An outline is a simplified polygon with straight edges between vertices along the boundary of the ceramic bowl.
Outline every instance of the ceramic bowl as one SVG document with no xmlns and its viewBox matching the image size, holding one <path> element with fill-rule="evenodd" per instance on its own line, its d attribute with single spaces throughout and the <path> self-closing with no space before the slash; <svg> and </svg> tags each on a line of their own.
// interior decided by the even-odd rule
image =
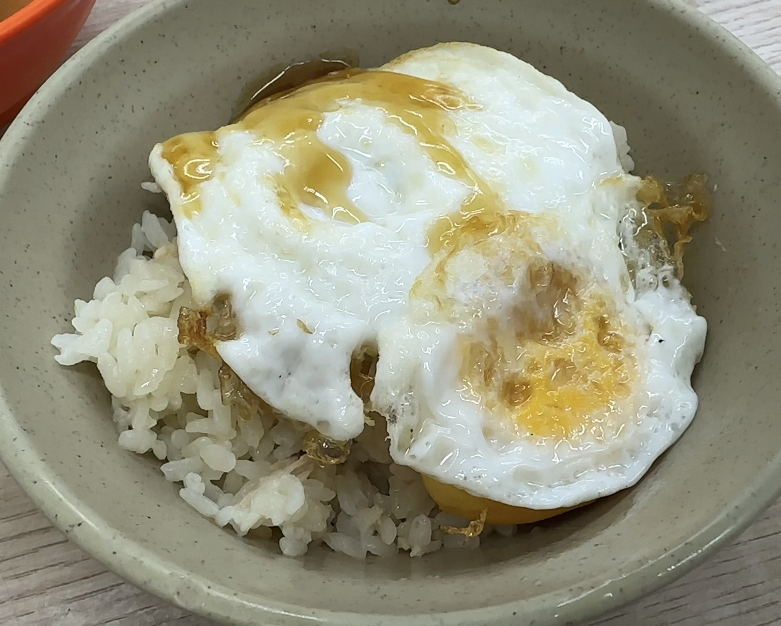
<svg viewBox="0 0 781 626">
<path fill-rule="evenodd" d="M 60 69 L 26 107 L 0 144 L 0 299 L 5 305 L 0 321 L 0 454 L 14 476 L 47 515 L 89 553 L 132 582 L 194 612 L 236 624 L 390 626 L 562 625 L 589 618 L 676 579 L 733 537 L 775 498 L 781 486 L 781 394 L 778 383 L 781 273 L 778 269 L 781 183 L 781 86 L 777 77 L 743 45 L 693 9 L 669 0 L 545 0 L 397 0 L 393 2 L 282 0 L 230 0 L 215 10 L 213 0 L 164 0 L 152 4 L 113 27 Z M 468 40 L 508 50 L 558 78 L 627 128 L 639 170 L 675 179 L 693 170 L 705 170 L 718 187 L 712 219 L 698 230 L 687 254 L 687 284 L 710 327 L 706 354 L 694 377 L 701 404 L 693 425 L 636 487 L 511 539 L 491 538 L 477 551 L 355 561 L 321 548 L 291 560 L 265 544 L 243 540 L 200 517 L 179 498 L 153 461 L 118 449 L 107 393 L 93 367 L 63 368 L 54 363 L 50 337 L 67 329 L 75 298 L 88 298 L 96 281 L 112 270 L 116 256 L 129 242 L 130 228 L 145 209 L 166 210 L 164 202 L 139 188 L 148 177 L 146 158 L 154 143 L 182 131 L 213 128 L 226 122 L 244 85 L 268 67 L 346 45 L 358 49 L 364 65 L 376 65 L 410 49 L 448 40 Z"/>
<path fill-rule="evenodd" d="M 52 73 L 65 55 L 69 47 L 84 24 L 96 0 L 33 0 L 29 3 L 22 0 L 10 0 L 6 5 L 19 9 L 0 22 L 0 127 L 4 126 L 19 110 L 34 92 Z"/>
</svg>

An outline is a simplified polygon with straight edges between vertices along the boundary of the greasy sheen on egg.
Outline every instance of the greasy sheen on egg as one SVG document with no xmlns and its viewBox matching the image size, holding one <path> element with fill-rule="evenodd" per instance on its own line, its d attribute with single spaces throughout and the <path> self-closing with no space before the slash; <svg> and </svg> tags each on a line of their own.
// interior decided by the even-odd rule
<svg viewBox="0 0 781 626">
<path fill-rule="evenodd" d="M 411 52 L 374 71 L 346 70 L 260 103 L 233 124 L 215 131 L 183 134 L 156 146 L 150 157 L 151 172 L 168 197 L 177 223 L 180 259 L 197 301 L 206 308 L 216 297 L 230 297 L 240 336 L 217 343 L 218 355 L 257 394 L 277 410 L 337 441 L 353 439 L 364 429 L 367 408 L 386 416 L 392 458 L 441 483 L 496 502 L 539 510 L 571 507 L 633 485 L 691 421 L 698 402 L 688 380 L 704 346 L 705 326 L 670 267 L 649 267 L 641 286 L 631 281 L 626 255 L 642 252 L 621 243 L 623 217 L 638 208 L 639 179 L 626 173 L 622 132 L 592 106 L 518 58 L 489 48 L 459 42 Z M 372 387 L 355 390 L 350 370 L 366 351 L 379 355 Z"/>
</svg>

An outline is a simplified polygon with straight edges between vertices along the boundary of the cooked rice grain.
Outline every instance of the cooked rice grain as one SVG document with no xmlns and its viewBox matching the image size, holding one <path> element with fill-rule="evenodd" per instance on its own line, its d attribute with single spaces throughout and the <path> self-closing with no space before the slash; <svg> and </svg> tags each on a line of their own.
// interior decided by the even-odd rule
<svg viewBox="0 0 781 626">
<path fill-rule="evenodd" d="M 260 414 L 247 421 L 239 419 L 236 408 L 222 405 L 218 375 L 219 363 L 205 352 L 191 353 L 179 344 L 176 320 L 181 307 L 195 307 L 187 281 L 179 264 L 174 225 L 145 211 L 140 224 L 133 227 L 131 247 L 120 255 L 114 276 L 97 282 L 91 302 L 75 301 L 74 333 L 54 336 L 52 343 L 61 353 L 54 358 L 64 366 L 86 361 L 95 362 L 112 397 L 112 414 L 119 430 L 119 447 L 140 454 L 152 454 L 162 462 L 161 470 L 166 480 L 182 484 L 179 495 L 185 502 L 220 526 L 230 525 L 238 534 L 271 538 L 271 527 L 280 529 L 279 547 L 286 556 L 301 556 L 311 545 L 323 542 L 333 549 L 359 559 L 371 555 L 390 556 L 402 549 L 417 557 L 444 547 L 474 548 L 480 540 L 442 534 L 438 524 L 465 525 L 466 521 L 439 513 L 416 472 L 391 462 L 383 422 L 367 428 L 354 444 L 347 464 L 323 468 L 301 454 L 304 431 L 293 423 Z M 497 529 L 502 535 L 513 535 L 514 527 Z"/>
</svg>

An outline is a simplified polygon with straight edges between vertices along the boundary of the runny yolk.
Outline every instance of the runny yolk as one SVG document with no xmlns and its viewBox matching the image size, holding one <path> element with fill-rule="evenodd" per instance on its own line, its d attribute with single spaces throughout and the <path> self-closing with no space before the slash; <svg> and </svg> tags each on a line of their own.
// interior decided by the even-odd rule
<svg viewBox="0 0 781 626">
<path fill-rule="evenodd" d="M 461 516 L 467 520 L 477 520 L 483 511 L 487 510 L 486 523 L 497 525 L 531 524 L 553 517 L 590 504 L 589 502 L 578 505 L 574 507 L 540 510 L 516 507 L 475 496 L 454 486 L 442 483 L 423 474 L 423 482 L 431 497 L 444 512 Z"/>
</svg>

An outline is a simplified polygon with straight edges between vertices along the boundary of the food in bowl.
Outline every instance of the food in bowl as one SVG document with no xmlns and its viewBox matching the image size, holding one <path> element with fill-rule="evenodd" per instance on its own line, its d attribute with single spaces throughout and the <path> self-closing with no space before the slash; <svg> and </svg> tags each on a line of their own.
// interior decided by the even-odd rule
<svg viewBox="0 0 781 626">
<path fill-rule="evenodd" d="M 413 557 L 445 547 L 476 547 L 483 533 L 515 534 L 517 525 L 550 517 L 633 485 L 690 424 L 698 403 L 689 378 L 704 349 L 706 327 L 681 283 L 683 250 L 691 226 L 708 215 L 709 201 L 703 175 L 691 175 L 675 186 L 633 176 L 624 130 L 551 78 L 506 53 L 459 42 L 411 52 L 374 71 L 342 70 L 258 102 L 224 129 L 180 135 L 155 146 L 149 160 L 152 174 L 171 205 L 174 223 L 145 212 L 112 278 L 100 280 L 90 302 L 76 301 L 75 333 L 54 337 L 62 365 L 94 360 L 110 392 L 122 448 L 155 455 L 184 500 L 219 525 L 277 540 L 283 554 L 299 556 L 315 541 L 357 558 L 408 550 Z"/>
</svg>

